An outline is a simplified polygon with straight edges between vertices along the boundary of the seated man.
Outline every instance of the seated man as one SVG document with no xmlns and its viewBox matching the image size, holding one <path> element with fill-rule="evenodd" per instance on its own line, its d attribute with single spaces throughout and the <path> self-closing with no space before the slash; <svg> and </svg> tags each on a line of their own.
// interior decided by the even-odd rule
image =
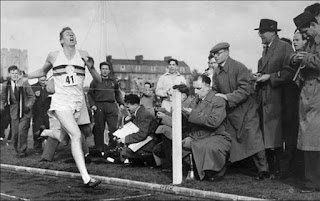
<svg viewBox="0 0 320 201">
<path fill-rule="evenodd" d="M 156 142 L 154 138 L 154 132 L 157 126 L 157 123 L 154 116 L 148 111 L 147 111 L 143 105 L 140 105 L 140 99 L 137 95 L 133 94 L 125 95 L 125 104 L 130 114 L 130 115 L 126 117 L 126 121 L 131 121 L 139 128 L 138 132 L 130 134 L 123 138 L 120 138 L 119 141 L 127 145 L 140 142 L 144 140 L 149 136 L 153 138 L 152 140 L 143 146 L 134 153 L 130 148 L 126 147 L 123 148 L 120 154 L 121 160 L 129 159 L 132 165 L 141 165 L 145 162 L 151 162 L 152 164 L 147 165 L 153 165 L 155 161 L 150 161 L 151 158 L 153 160 L 152 154 L 152 150 Z"/>
<path fill-rule="evenodd" d="M 205 75 L 201 75 L 193 84 L 197 97 L 192 100 L 189 108 L 184 107 L 182 110 L 187 114 L 190 126 L 189 136 L 183 140 L 183 148 L 185 151 L 193 154 L 194 163 L 200 180 L 218 181 L 222 179 L 226 169 L 226 165 L 231 147 L 231 139 L 230 134 L 225 131 L 226 103 L 224 99 L 215 95 L 215 92 L 211 90 L 210 83 L 210 78 Z"/>
<path fill-rule="evenodd" d="M 161 134 L 162 142 L 159 143 L 154 147 L 153 152 L 157 166 L 160 166 L 165 169 L 171 169 L 172 165 L 172 114 L 167 111 L 163 108 L 159 108 L 156 113 L 157 118 L 160 119 L 160 124 L 157 129 L 155 133 L 157 134 Z M 173 89 L 178 89 L 181 93 L 182 108 L 183 107 L 189 107 L 190 104 L 193 98 L 192 96 L 189 96 L 189 88 L 184 84 L 179 84 L 181 85 L 177 85 L 173 86 Z M 182 115 L 182 138 L 183 140 L 186 136 L 187 138 L 187 133 L 190 129 L 187 118 L 183 113 Z"/>
</svg>

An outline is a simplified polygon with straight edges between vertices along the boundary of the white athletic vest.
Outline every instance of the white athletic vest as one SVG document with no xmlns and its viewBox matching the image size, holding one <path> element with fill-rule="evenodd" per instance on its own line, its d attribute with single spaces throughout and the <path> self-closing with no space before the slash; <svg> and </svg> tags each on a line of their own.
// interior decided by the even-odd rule
<svg viewBox="0 0 320 201">
<path fill-rule="evenodd" d="M 55 87 L 55 93 L 57 94 L 74 95 L 83 95 L 83 85 L 85 74 L 85 69 L 83 60 L 82 60 L 79 52 L 77 49 L 75 56 L 70 60 L 67 59 L 62 49 L 59 52 L 56 60 L 53 64 L 53 75 Z"/>
</svg>

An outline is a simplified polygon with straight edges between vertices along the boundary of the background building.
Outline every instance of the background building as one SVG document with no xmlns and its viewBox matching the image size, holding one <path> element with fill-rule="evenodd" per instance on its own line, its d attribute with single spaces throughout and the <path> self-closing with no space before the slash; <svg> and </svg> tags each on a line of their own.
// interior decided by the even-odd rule
<svg viewBox="0 0 320 201">
<path fill-rule="evenodd" d="M 0 77 L 6 78 L 8 74 L 8 72 L 7 70 L 9 66 L 14 65 L 18 66 L 22 71 L 23 69 L 27 74 L 28 72 L 28 52 L 27 50 L 13 49 L 1 48 L 1 66 Z"/>
<path fill-rule="evenodd" d="M 143 60 L 143 55 L 137 55 L 134 60 L 124 59 L 113 59 L 111 55 L 107 56 L 107 60 L 113 64 L 114 74 L 117 79 L 118 79 L 121 89 L 126 92 L 136 92 L 137 88 L 135 82 L 136 79 L 141 81 L 143 84 L 147 81 L 151 83 L 155 87 L 160 76 L 164 74 L 167 70 L 168 63 L 166 62 L 173 57 L 169 56 L 163 58 L 163 60 Z M 179 61 L 179 71 L 186 79 L 188 83 L 190 83 L 191 75 L 191 71 L 189 66 L 183 61 Z"/>
</svg>

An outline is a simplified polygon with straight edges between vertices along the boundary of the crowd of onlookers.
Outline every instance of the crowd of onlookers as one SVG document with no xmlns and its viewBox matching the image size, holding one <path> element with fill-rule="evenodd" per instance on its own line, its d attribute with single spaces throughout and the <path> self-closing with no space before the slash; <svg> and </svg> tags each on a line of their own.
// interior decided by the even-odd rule
<svg viewBox="0 0 320 201">
<path fill-rule="evenodd" d="M 178 71 L 179 60 L 173 59 L 168 60 L 167 72 L 161 76 L 154 88 L 149 81 L 135 79 L 138 93 L 123 93 L 113 74 L 112 62 L 108 61 L 100 63 L 101 80 L 94 79 L 90 84 L 89 90 L 84 96 L 86 101 L 81 107 L 77 122 L 82 134 L 82 147 L 86 162 L 99 158 L 114 162 L 129 164 L 134 166 L 147 165 L 153 168 L 161 168 L 165 171 L 170 171 L 172 167 L 172 131 L 172 111 L 172 96 L 175 89 L 181 93 L 183 167 L 189 169 L 192 162 L 198 180 L 221 181 L 229 166 L 251 161 L 251 167 L 246 163 L 246 168 L 253 168 L 257 174 L 255 179 L 260 180 L 272 178 L 281 179 L 300 176 L 306 179 L 306 187 L 308 191 L 320 191 L 320 4 L 316 3 L 305 8 L 304 12 L 293 19 L 297 29 L 293 36 L 293 43 L 290 39 L 278 37 L 280 30 L 276 21 L 269 19 L 261 19 L 257 30 L 263 45 L 262 56 L 259 60 L 257 73 L 251 73 L 245 65 L 230 56 L 230 43 L 220 42 L 211 48 L 208 58 L 208 67 L 203 74 L 195 76 L 192 83 L 187 83 L 186 79 Z M 67 145 L 70 139 L 56 118 L 47 113 L 50 106 L 50 97 L 54 92 L 46 77 L 39 78 L 37 83 L 30 86 L 27 82 L 18 87 L 15 82 L 23 75 L 16 65 L 8 68 L 9 78 L 2 87 L 0 141 L 4 139 L 4 131 L 9 125 L 13 142 L 18 157 L 26 157 L 27 139 L 31 118 L 35 152 L 41 154 L 41 161 L 52 161 L 59 143 Z M 139 130 L 121 138 L 116 137 L 112 134 L 129 122 L 134 123 Z M 94 137 L 94 147 L 88 147 L 86 140 L 92 133 Z M 134 149 L 132 145 L 141 143 L 141 147 Z"/>
</svg>

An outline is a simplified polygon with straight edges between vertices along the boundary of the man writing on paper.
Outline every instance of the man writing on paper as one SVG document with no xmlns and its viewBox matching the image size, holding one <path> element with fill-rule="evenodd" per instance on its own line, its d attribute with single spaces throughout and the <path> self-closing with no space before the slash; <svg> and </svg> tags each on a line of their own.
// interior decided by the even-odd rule
<svg viewBox="0 0 320 201">
<path fill-rule="evenodd" d="M 140 105 L 140 99 L 137 95 L 133 94 L 125 95 L 125 105 L 128 110 L 130 115 L 126 117 L 125 121 L 130 121 L 136 125 L 139 129 L 139 131 L 128 135 L 125 137 L 119 139 L 119 141 L 123 143 L 129 147 L 124 147 L 120 154 L 121 161 L 128 159 L 133 166 L 142 165 L 146 162 L 150 162 L 152 163 L 147 165 L 154 165 L 153 157 L 152 154 L 152 150 L 156 143 L 154 139 L 154 132 L 157 126 L 156 120 L 153 114 L 152 114 L 142 105 Z M 133 149 L 134 150 L 130 149 L 131 145 L 135 143 L 141 143 L 148 138 L 148 135 L 153 139 L 147 143 L 137 150 Z"/>
</svg>

